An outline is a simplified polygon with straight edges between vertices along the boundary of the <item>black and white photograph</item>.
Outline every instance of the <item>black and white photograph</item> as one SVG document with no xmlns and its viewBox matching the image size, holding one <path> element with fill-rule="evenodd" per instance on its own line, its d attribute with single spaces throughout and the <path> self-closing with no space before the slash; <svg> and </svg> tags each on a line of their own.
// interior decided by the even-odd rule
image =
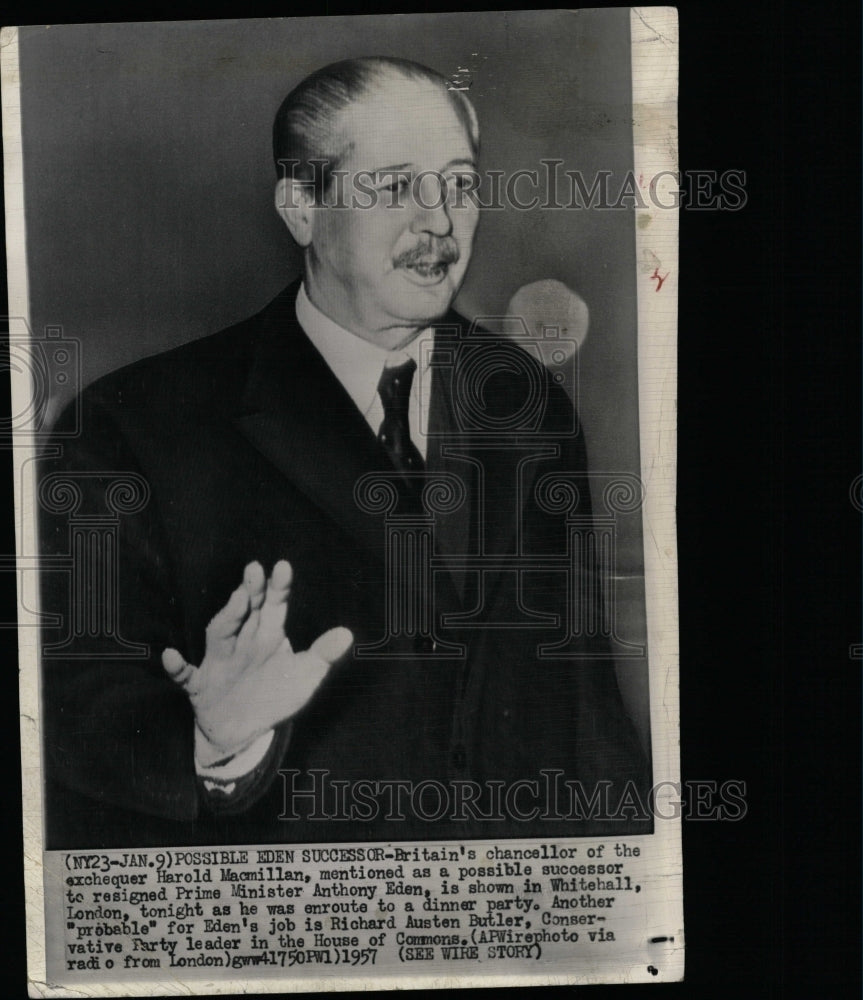
<svg viewBox="0 0 863 1000">
<path fill-rule="evenodd" d="M 22 709 L 37 723 L 23 738 L 26 839 L 43 863 L 27 873 L 28 906 L 44 913 L 37 995 L 113 985 L 128 996 L 180 981 L 190 993 L 226 992 L 252 980 L 261 991 L 406 986 L 454 975 L 460 983 L 678 981 L 683 971 L 678 735 L 675 501 L 677 226 L 677 12 L 662 8 L 58 25 L 4 29 L 4 146 L 18 170 L 6 173 L 10 319 Z M 729 815 L 746 808 L 733 782 L 703 806 Z M 746 195 L 732 170 L 707 195 L 734 204 Z"/>
</svg>

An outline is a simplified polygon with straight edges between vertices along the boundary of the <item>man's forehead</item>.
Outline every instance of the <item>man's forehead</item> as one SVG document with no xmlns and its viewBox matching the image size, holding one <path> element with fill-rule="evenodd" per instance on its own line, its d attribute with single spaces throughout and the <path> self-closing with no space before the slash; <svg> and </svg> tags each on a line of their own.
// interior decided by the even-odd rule
<svg viewBox="0 0 863 1000">
<path fill-rule="evenodd" d="M 338 132 L 344 141 L 345 158 L 361 169 L 375 169 L 390 165 L 413 164 L 429 167 L 440 167 L 452 161 L 466 162 L 474 160 L 472 143 L 464 123 L 446 92 L 430 83 L 401 79 L 388 78 L 341 113 Z"/>
</svg>

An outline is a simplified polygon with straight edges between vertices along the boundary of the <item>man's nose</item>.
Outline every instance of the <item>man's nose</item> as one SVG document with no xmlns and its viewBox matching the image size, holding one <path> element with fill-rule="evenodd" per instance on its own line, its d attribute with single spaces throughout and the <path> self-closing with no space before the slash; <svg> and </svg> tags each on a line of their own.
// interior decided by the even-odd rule
<svg viewBox="0 0 863 1000">
<path fill-rule="evenodd" d="M 425 232 L 438 236 L 449 236 L 452 231 L 452 222 L 450 216 L 445 182 L 438 175 L 428 174 L 419 179 L 413 190 L 413 216 L 411 222 L 411 231 L 417 234 Z"/>
</svg>

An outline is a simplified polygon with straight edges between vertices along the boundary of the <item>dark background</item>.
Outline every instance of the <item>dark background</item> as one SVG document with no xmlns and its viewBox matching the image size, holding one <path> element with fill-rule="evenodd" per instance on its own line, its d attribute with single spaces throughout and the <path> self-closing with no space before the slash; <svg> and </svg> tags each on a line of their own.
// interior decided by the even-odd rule
<svg viewBox="0 0 863 1000">
<path fill-rule="evenodd" d="M 680 109 L 682 169 L 746 169 L 749 200 L 745 211 L 729 214 L 681 212 L 679 464 L 678 528 L 680 553 L 681 743 L 684 778 L 745 779 L 749 812 L 740 823 L 683 823 L 687 982 L 665 987 L 591 987 L 589 996 L 656 996 L 656 991 L 684 997 L 860 996 L 860 668 L 848 649 L 860 640 L 860 515 L 849 500 L 850 485 L 860 470 L 860 12 L 855 4 L 713 4 L 681 5 Z M 5 996 L 25 996 L 18 754 L 14 633 L 11 637 L 0 727 L 6 736 L 7 808 L 3 811 L 7 880 L 2 898 Z M 3 552 L 12 552 L 11 475 L 6 466 L 7 509 Z M 10 618 L 14 613 L 13 575 L 0 573 Z M 8 21 L 51 20 L 32 5 Z M 149 16 L 200 17 L 200 12 L 175 7 Z M 531 995 L 570 996 L 572 988 L 526 990 Z M 88 20 L 111 19 L 114 9 L 93 9 Z"/>
</svg>

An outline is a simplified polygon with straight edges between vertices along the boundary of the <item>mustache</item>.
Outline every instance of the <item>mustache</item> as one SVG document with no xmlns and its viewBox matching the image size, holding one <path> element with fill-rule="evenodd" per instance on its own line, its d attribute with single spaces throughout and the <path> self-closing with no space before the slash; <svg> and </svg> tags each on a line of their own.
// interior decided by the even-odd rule
<svg viewBox="0 0 863 1000">
<path fill-rule="evenodd" d="M 433 264 L 440 263 L 448 265 L 457 262 L 460 258 L 460 253 L 456 241 L 449 237 L 445 237 L 438 240 L 421 244 L 400 254 L 394 261 L 396 267 L 409 267 L 418 264 Z"/>
</svg>

